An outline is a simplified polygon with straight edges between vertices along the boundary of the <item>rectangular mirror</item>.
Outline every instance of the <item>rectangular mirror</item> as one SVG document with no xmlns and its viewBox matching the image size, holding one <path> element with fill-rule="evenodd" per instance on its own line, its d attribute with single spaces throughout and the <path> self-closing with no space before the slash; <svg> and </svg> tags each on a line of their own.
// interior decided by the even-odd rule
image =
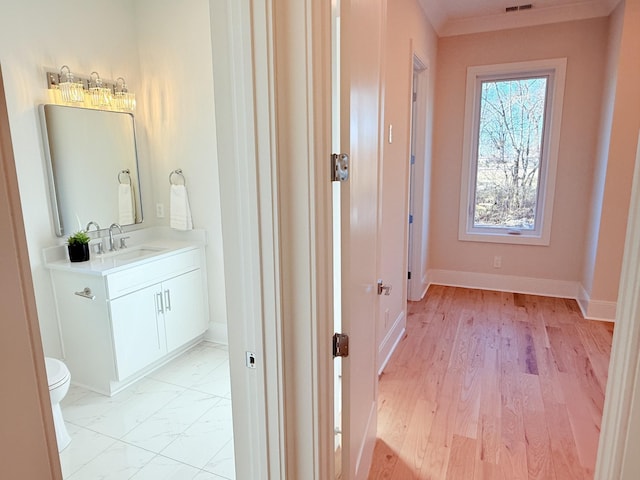
<svg viewBox="0 0 640 480">
<path fill-rule="evenodd" d="M 67 106 L 46 104 L 40 105 L 45 149 L 49 170 L 49 179 L 54 222 L 54 230 L 57 236 L 65 236 L 84 229 L 90 221 L 97 222 L 101 228 L 107 228 L 113 223 L 128 225 L 143 222 L 135 133 L 134 116 L 130 113 L 106 111 Z"/>
</svg>

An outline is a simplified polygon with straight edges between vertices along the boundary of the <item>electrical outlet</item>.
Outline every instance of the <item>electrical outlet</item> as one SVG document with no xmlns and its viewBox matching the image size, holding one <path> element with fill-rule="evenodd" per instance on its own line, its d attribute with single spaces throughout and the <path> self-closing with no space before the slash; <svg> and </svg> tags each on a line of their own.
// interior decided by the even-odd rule
<svg viewBox="0 0 640 480">
<path fill-rule="evenodd" d="M 502 264 L 502 257 L 500 256 L 494 256 L 493 265 L 493 267 L 498 269 L 501 268 Z"/>
<path fill-rule="evenodd" d="M 156 206 L 156 217 L 159 218 L 164 218 L 165 214 L 164 211 L 164 207 L 163 203 L 157 203 Z"/>
</svg>

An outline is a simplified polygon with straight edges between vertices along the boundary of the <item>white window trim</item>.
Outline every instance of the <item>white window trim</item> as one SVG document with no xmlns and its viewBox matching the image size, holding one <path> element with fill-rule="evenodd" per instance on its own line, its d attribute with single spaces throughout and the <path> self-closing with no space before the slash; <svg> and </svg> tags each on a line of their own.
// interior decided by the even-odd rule
<svg viewBox="0 0 640 480">
<path fill-rule="evenodd" d="M 567 58 L 554 59 L 469 67 L 467 71 L 466 98 L 464 126 L 461 192 L 459 218 L 459 240 L 468 241 L 536 245 L 549 245 L 555 188 L 566 72 Z M 500 75 L 513 74 L 519 76 L 525 74 L 537 75 L 542 71 L 553 71 L 553 81 L 549 84 L 551 105 L 551 111 L 547 112 L 549 123 L 543 138 L 543 151 L 547 152 L 541 168 L 538 201 L 538 213 L 541 226 L 535 232 L 519 230 L 517 234 L 510 233 L 505 229 L 498 229 L 491 231 L 487 228 L 473 227 L 472 209 L 475 175 L 471 170 L 476 161 L 473 157 L 477 148 L 473 143 L 478 141 L 476 132 L 479 120 L 479 96 L 478 79 Z"/>
</svg>

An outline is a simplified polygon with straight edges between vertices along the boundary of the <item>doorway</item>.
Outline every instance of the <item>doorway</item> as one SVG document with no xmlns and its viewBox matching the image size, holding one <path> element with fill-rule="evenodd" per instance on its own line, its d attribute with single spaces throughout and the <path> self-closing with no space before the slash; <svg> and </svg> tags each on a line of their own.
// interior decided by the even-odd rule
<svg viewBox="0 0 640 480">
<path fill-rule="evenodd" d="M 426 272 L 428 237 L 429 201 L 429 186 L 430 176 L 427 168 L 426 145 L 428 106 L 429 69 L 426 63 L 414 53 L 413 60 L 412 93 L 411 100 L 410 155 L 408 160 L 410 165 L 409 192 L 409 217 L 408 250 L 407 297 L 409 301 L 418 301 L 425 295 L 427 283 Z"/>
</svg>

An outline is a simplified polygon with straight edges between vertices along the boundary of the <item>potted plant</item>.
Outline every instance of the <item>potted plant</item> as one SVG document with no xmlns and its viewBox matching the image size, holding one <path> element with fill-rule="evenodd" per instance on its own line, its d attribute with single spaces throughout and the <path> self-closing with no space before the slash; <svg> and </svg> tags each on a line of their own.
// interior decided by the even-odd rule
<svg viewBox="0 0 640 480">
<path fill-rule="evenodd" d="M 90 251 L 89 246 L 90 238 L 85 231 L 79 231 L 68 237 L 67 241 L 68 245 L 69 258 L 71 262 L 77 262 L 88 261 L 90 257 Z"/>
</svg>

